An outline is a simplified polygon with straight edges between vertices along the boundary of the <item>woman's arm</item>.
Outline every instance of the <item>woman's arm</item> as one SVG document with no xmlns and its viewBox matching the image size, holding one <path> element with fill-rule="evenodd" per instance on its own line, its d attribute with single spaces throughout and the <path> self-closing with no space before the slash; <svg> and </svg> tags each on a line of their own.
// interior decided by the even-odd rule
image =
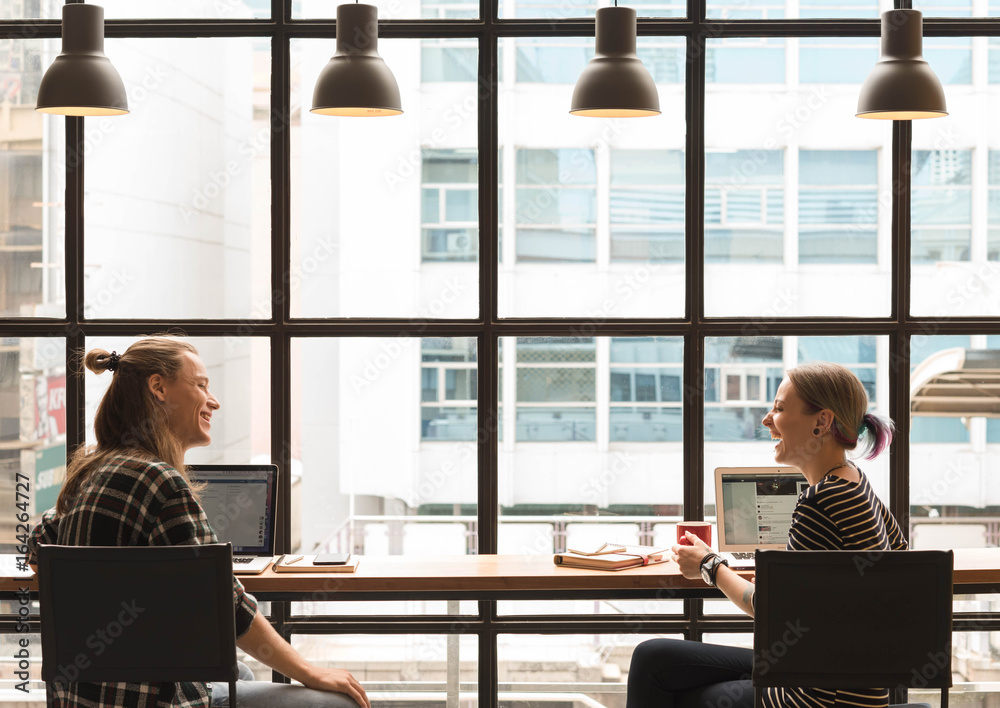
<svg viewBox="0 0 1000 708">
<path fill-rule="evenodd" d="M 753 602 L 754 585 L 726 566 L 720 566 L 716 575 L 716 585 L 734 604 L 751 617 L 754 615 Z M 700 565 L 703 558 L 714 550 L 693 534 L 687 533 L 686 538 L 692 545 L 688 546 L 676 545 L 672 548 L 674 555 L 683 576 L 690 579 L 701 579 Z"/>
<path fill-rule="evenodd" d="M 307 687 L 315 689 L 343 693 L 350 697 L 362 708 L 370 708 L 370 702 L 361 684 L 347 670 L 319 668 L 311 664 L 277 633 L 270 623 L 262 614 L 258 613 L 254 618 L 248 631 L 236 640 L 237 646 L 245 652 L 282 674 L 300 682 Z"/>
</svg>

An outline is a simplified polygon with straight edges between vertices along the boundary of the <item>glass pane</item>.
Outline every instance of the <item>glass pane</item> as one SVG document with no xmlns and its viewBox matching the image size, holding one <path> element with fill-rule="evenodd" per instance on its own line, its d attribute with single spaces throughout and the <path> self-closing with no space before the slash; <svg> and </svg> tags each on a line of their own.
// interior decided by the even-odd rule
<svg viewBox="0 0 1000 708">
<path fill-rule="evenodd" d="M 158 19 L 181 18 L 228 19 L 270 18 L 271 0 L 198 0 L 191 2 L 152 3 L 139 0 L 102 0 L 101 5 L 105 10 L 105 19 Z M 60 19 L 62 2 L 54 0 L 8 0 L 0 5 L 0 20 L 13 19 Z"/>
<path fill-rule="evenodd" d="M 447 634 L 363 635 L 338 634 L 334 635 L 292 634 L 290 643 L 307 660 L 316 665 L 348 670 L 362 684 L 371 703 L 382 705 L 398 702 L 402 696 L 407 704 L 427 702 L 431 705 L 467 705 L 471 708 L 478 706 L 478 636 L 473 633 Z M 379 602 L 365 603 L 375 607 Z"/>
<path fill-rule="evenodd" d="M 66 358 L 66 340 L 62 338 L 28 338 L 4 337 L 0 340 L 0 479 L 12 510 L 15 499 L 15 482 L 24 474 L 29 485 L 29 510 L 31 527 L 38 521 L 43 512 L 54 506 L 65 475 L 67 451 Z M 0 537 L 5 553 L 15 553 L 16 520 L 13 513 L 4 516 L 0 524 Z"/>
<path fill-rule="evenodd" d="M 791 316 L 887 316 L 890 311 L 890 208 L 893 197 L 881 164 L 891 153 L 891 133 L 863 130 L 855 116 L 857 93 L 828 85 L 826 76 L 811 74 L 808 65 L 819 67 L 851 65 L 850 52 L 877 52 L 877 38 L 852 39 L 849 47 L 836 40 L 799 38 L 795 42 L 799 47 L 798 83 L 787 83 L 782 75 L 772 87 L 766 77 L 752 91 L 721 86 L 706 93 L 705 289 L 705 314 L 710 317 L 750 317 L 762 323 Z M 749 75 L 769 72 L 767 61 L 749 52 L 740 67 Z M 827 297 L 828 289 L 846 286 L 853 292 L 865 292 L 864 300 Z M 858 58 L 860 82 L 875 62 Z M 836 60 L 809 53 L 829 51 L 845 57 Z M 709 47 L 725 45 L 709 38 Z"/>
<path fill-rule="evenodd" d="M 0 203 L 0 316 L 33 317 L 65 317 L 64 207 L 66 158 L 64 121 L 61 117 L 39 113 L 34 110 L 42 74 L 60 51 L 60 40 L 0 39 L 0 95 L 3 99 L 3 117 L 0 121 L 0 183 L 4 191 Z M 19 10 L 6 4 L 0 11 L 0 19 L 8 12 L 33 14 L 39 11 L 38 3 L 27 3 Z M 104 132 L 93 131 L 95 140 L 103 138 Z"/>
<path fill-rule="evenodd" d="M 424 149 L 422 159 L 423 204 L 421 217 L 423 224 L 422 258 L 424 262 L 438 261 L 475 262 L 478 258 L 478 155 L 474 149 L 449 150 L 435 149 Z"/>
<path fill-rule="evenodd" d="M 271 18 L 271 0 L 198 0 L 185 2 L 153 3 L 137 0 L 102 0 L 102 4 L 105 8 L 106 19 L 128 19 L 197 18 L 230 20 L 260 18 Z M 41 0 L 44 5 L 52 0 Z"/>
<path fill-rule="evenodd" d="M 404 114 L 381 120 L 352 121 L 309 112 L 316 78 L 334 51 L 333 38 L 292 40 L 292 105 L 296 107 L 290 128 L 293 154 L 291 207 L 292 235 L 292 314 L 297 317 L 373 317 L 440 318 L 474 317 L 478 315 L 478 263 L 479 245 L 477 123 L 477 90 L 474 82 L 421 84 L 418 79 L 405 81 L 400 71 L 419 66 L 423 50 L 421 39 L 380 39 L 379 53 L 399 78 Z M 312 4 L 303 11 L 329 17 L 336 5 Z M 469 40 L 434 40 L 439 48 L 468 48 Z M 390 16 L 408 16 L 397 8 Z M 387 19 L 382 6 L 379 19 Z"/>
<path fill-rule="evenodd" d="M 515 435 L 504 435 L 500 451 L 501 547 L 534 549 L 516 552 L 550 553 L 573 541 L 587 543 L 606 533 L 647 545 L 665 543 L 682 511 L 682 391 L 680 378 L 684 344 L 681 337 L 505 338 L 500 341 L 508 355 L 501 363 L 501 413 L 505 430 L 513 430 Z M 595 515 L 600 508 L 602 517 L 580 519 L 579 514 Z"/>
<path fill-rule="evenodd" d="M 549 615 L 564 614 L 587 615 L 627 615 L 632 617 L 654 615 L 677 615 L 683 613 L 683 600 L 675 598 L 675 590 L 664 587 L 657 592 L 657 597 L 641 600 L 567 600 L 523 601 L 498 601 L 498 615 Z M 520 525 L 516 517 L 510 517 L 507 522 L 512 526 Z M 501 544 L 504 538 L 504 523 L 500 528 Z M 531 551 L 501 551 L 501 553 L 527 553 Z M 662 540 L 667 539 L 664 533 Z"/>
<path fill-rule="evenodd" d="M 476 554 L 477 457 L 476 446 L 477 418 L 475 380 L 476 342 L 474 338 L 359 337 L 293 339 L 293 470 L 300 470 L 299 495 L 293 502 L 293 549 L 301 552 L 346 551 L 372 556 L 421 554 L 432 548 L 439 554 Z"/>
<path fill-rule="evenodd" d="M 458 19 L 478 17 L 479 4 L 473 0 L 422 0 L 418 3 L 402 3 L 395 0 L 380 0 L 372 3 L 376 6 L 379 21 L 423 18 L 432 19 L 437 18 Z M 331 4 L 322 0 L 292 0 L 292 19 L 336 19 L 336 4 Z M 382 42 L 379 41 L 379 53 L 385 56 L 382 52 Z"/>
<path fill-rule="evenodd" d="M 944 85 L 972 84 L 972 73 L 973 55 L 971 38 L 925 38 L 922 52 L 924 57 L 933 68 L 935 73 Z"/>
<path fill-rule="evenodd" d="M 912 169 L 911 232 L 911 258 L 912 268 L 911 313 L 923 315 L 945 316 L 996 313 L 1000 298 L 988 283 L 996 273 L 989 259 L 989 238 L 987 224 L 989 217 L 988 186 L 981 194 L 974 194 L 974 184 L 988 185 L 990 177 L 988 152 L 979 153 L 972 148 L 980 133 L 989 127 L 960 115 L 955 118 L 947 117 L 937 130 L 930 130 L 926 125 L 914 130 Z"/>
<path fill-rule="evenodd" d="M 715 521 L 715 487 L 713 471 L 718 467 L 773 466 L 775 442 L 761 422 L 772 406 L 775 393 L 786 368 L 813 361 L 827 361 L 845 365 L 859 377 L 869 396 L 869 411 L 888 416 L 888 337 L 862 336 L 808 336 L 707 338 L 705 345 L 706 379 L 705 413 L 705 495 L 708 520 Z M 873 460 L 857 460 L 878 496 L 887 502 L 889 454 L 883 453 Z M 717 381 L 736 382 L 719 393 Z"/>
<path fill-rule="evenodd" d="M 973 0 L 913 0 L 913 9 L 919 10 L 927 17 L 973 17 Z M 979 11 L 975 15 L 982 15 L 983 4 L 979 5 Z"/>
<path fill-rule="evenodd" d="M 210 446 L 191 449 L 185 457 L 186 464 L 244 463 L 271 463 L 270 420 L 270 348 L 267 338 L 200 337 L 184 339 L 195 346 L 206 367 L 210 381 L 210 389 L 220 404 L 220 408 L 213 416 Z M 85 382 L 85 398 L 88 445 L 96 444 L 93 428 L 94 416 L 100 401 L 112 380 L 110 373 L 95 374 L 87 371 Z M 97 348 L 123 353 L 135 339 L 131 338 L 89 337 L 86 343 L 87 351 Z M 300 473 L 293 471 L 293 497 L 300 493 L 297 489 Z"/>
<path fill-rule="evenodd" d="M 1000 441 L 997 435 L 995 404 L 998 383 L 991 370 L 1000 363 L 1000 350 L 995 337 L 974 336 L 914 336 L 911 341 L 911 453 L 910 506 L 913 548 L 950 548 L 995 546 L 998 542 L 996 535 L 998 502 L 987 462 Z"/>
<path fill-rule="evenodd" d="M 993 632 L 956 632 L 952 636 L 952 668 L 954 684 L 948 691 L 949 705 L 979 705 L 991 699 L 994 675 L 998 668 L 997 637 Z M 959 603 L 956 596 L 956 612 L 961 607 L 967 611 L 995 613 L 1000 607 L 995 595 L 967 597 L 965 602 Z M 926 702 L 934 708 L 941 706 L 941 692 L 937 689 L 908 689 L 908 702 Z"/>
<path fill-rule="evenodd" d="M 802 0 L 790 4 L 797 12 L 786 13 L 786 3 L 781 0 L 744 0 L 737 2 L 730 0 L 709 0 L 707 8 L 708 18 L 741 19 L 762 19 L 835 18 L 877 18 L 879 13 L 879 3 L 875 0 L 845 0 L 841 3 L 834 0 Z"/>
<path fill-rule="evenodd" d="M 451 40 L 423 40 L 421 51 L 421 81 L 425 83 L 434 82 L 473 82 L 477 80 L 478 62 L 478 49 L 475 42 L 468 42 L 461 44 Z M 473 11 L 473 17 L 478 12 L 478 4 Z"/>
<path fill-rule="evenodd" d="M 548 635 L 514 634 L 497 636 L 499 701 L 503 707 L 522 706 L 526 708 L 538 708 L 556 703 L 596 706 L 624 706 L 628 672 L 633 652 L 639 643 L 655 636 L 618 633 L 614 634 Z"/>
<path fill-rule="evenodd" d="M 708 44 L 706 56 L 706 82 L 711 83 L 753 83 L 785 83 L 785 40 L 780 38 L 757 38 L 728 39 L 714 40 Z"/>
<path fill-rule="evenodd" d="M 664 113 L 645 122 L 616 119 L 589 119 L 568 115 L 574 84 L 593 54 L 593 38 L 503 38 L 509 56 L 516 56 L 516 71 L 506 74 L 500 90 L 509 91 L 510 100 L 500 103 L 501 144 L 499 173 L 502 179 L 499 308 L 501 317 L 678 317 L 684 313 L 683 263 L 685 217 L 683 95 L 685 52 L 681 38 L 639 38 L 638 55 L 656 79 Z M 531 116 L 547 116 L 541 123 Z"/>
<path fill-rule="evenodd" d="M 801 263 L 877 263 L 878 191 L 877 150 L 854 151 L 800 150 L 799 199 L 799 254 Z"/>
<path fill-rule="evenodd" d="M 799 81 L 804 84 L 862 84 L 871 71 L 879 57 L 879 44 L 877 39 L 857 37 L 845 38 L 810 38 L 804 37 L 799 39 Z"/>
<path fill-rule="evenodd" d="M 597 8 L 607 5 L 593 0 L 571 0 L 570 2 L 554 0 L 499 0 L 499 18 L 550 18 L 554 19 L 577 18 L 593 18 Z M 684 17 L 686 13 L 686 3 L 681 0 L 638 0 L 631 4 L 639 17 Z"/>
<path fill-rule="evenodd" d="M 128 88 L 130 114 L 123 121 L 112 118 L 92 119 L 100 138 L 86 157 L 86 184 L 85 298 L 88 318 L 265 318 L 270 316 L 270 157 L 269 42 L 251 39 L 142 39 L 109 39 L 105 44 Z"/>
</svg>

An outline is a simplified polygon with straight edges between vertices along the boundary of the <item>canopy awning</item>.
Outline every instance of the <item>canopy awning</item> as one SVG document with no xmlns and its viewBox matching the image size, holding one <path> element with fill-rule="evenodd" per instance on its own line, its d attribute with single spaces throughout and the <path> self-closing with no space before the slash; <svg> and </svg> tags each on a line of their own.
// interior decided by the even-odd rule
<svg viewBox="0 0 1000 708">
<path fill-rule="evenodd" d="M 1000 350 L 953 348 L 938 352 L 929 357 L 912 372 L 910 390 L 911 399 L 910 410 L 913 416 L 963 417 L 1000 417 Z"/>
</svg>

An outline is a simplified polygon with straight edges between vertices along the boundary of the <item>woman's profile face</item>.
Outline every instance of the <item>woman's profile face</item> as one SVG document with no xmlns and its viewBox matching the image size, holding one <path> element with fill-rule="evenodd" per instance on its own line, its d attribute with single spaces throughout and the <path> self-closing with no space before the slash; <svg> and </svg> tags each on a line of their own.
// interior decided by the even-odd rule
<svg viewBox="0 0 1000 708">
<path fill-rule="evenodd" d="M 789 379 L 785 378 L 779 386 L 772 409 L 763 418 L 762 423 L 770 432 L 772 438 L 779 440 L 774 449 L 774 458 L 776 462 L 795 466 L 808 459 L 819 450 L 819 439 L 814 433 L 817 423 L 817 413 L 807 414 L 805 403 L 800 397 Z"/>
<path fill-rule="evenodd" d="M 211 443 L 211 420 L 213 412 L 220 407 L 219 401 L 209 392 L 209 381 L 206 369 L 200 357 L 190 352 L 183 353 L 184 363 L 174 379 L 165 379 L 155 375 L 150 378 L 150 385 L 158 399 L 165 404 L 168 416 L 168 425 L 181 444 L 185 452 L 194 447 L 205 446 Z"/>
</svg>

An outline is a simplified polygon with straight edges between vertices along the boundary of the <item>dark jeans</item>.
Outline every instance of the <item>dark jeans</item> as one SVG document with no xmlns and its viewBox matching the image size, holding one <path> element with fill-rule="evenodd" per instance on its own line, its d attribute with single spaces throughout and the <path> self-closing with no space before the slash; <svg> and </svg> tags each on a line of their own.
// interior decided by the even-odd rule
<svg viewBox="0 0 1000 708">
<path fill-rule="evenodd" d="M 297 685 L 277 684 L 265 681 L 254 681 L 253 672 L 244 664 L 238 661 L 240 673 L 237 685 L 237 699 L 239 708 L 359 708 L 355 701 L 344 694 L 315 690 Z M 229 687 L 227 683 L 212 682 L 212 707 L 228 706 Z"/>
<path fill-rule="evenodd" d="M 750 679 L 753 657 L 751 649 L 671 639 L 652 639 L 637 646 L 632 657 L 628 678 L 626 708 L 753 708 L 754 694 Z"/>
</svg>

